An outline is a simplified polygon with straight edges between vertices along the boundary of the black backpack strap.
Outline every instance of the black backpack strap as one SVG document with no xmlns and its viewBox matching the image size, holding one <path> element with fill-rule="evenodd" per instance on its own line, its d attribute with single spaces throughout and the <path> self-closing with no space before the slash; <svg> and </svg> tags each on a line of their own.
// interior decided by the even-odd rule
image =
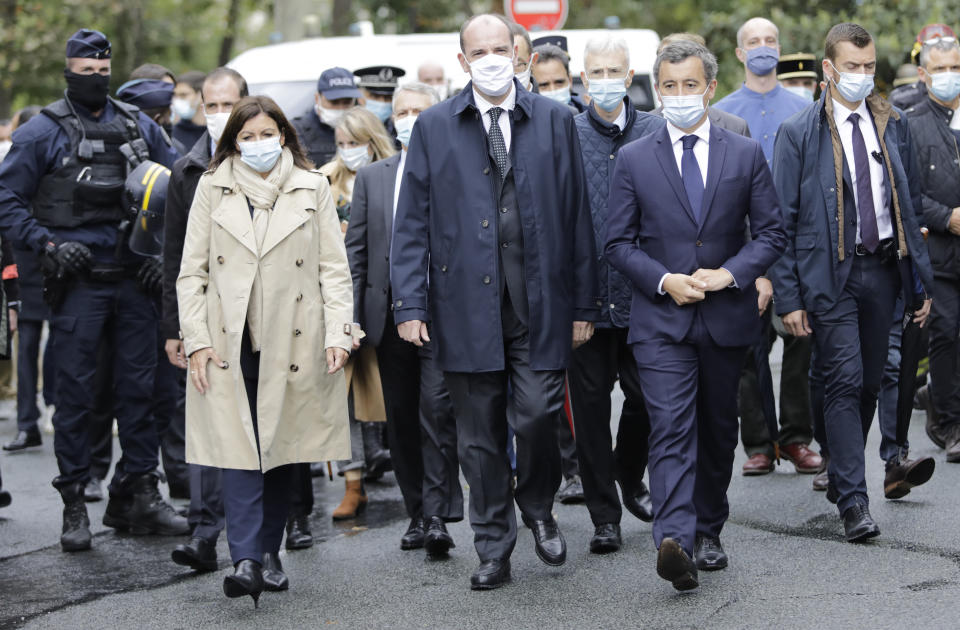
<svg viewBox="0 0 960 630">
<path fill-rule="evenodd" d="M 82 132 L 79 122 L 64 98 L 50 104 L 42 109 L 41 113 L 47 116 L 59 125 L 65 132 L 68 136 L 71 147 L 76 147 L 79 143 L 82 137 Z"/>
</svg>

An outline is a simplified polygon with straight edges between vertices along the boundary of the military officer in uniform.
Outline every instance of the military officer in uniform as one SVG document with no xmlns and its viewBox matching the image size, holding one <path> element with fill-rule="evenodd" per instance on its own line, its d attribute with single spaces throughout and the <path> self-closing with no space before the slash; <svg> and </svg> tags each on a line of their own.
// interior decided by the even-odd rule
<svg viewBox="0 0 960 630">
<path fill-rule="evenodd" d="M 405 70 L 394 66 L 384 65 L 361 68 L 354 71 L 361 89 L 365 107 L 377 116 L 384 125 L 388 134 L 393 140 L 398 151 L 402 148 L 397 136 L 392 117 L 392 100 L 400 78 L 405 75 Z"/>
<path fill-rule="evenodd" d="M 345 112 L 356 105 L 362 94 L 357 87 L 353 74 L 345 68 L 335 67 L 326 70 L 319 76 L 314 108 L 292 119 L 292 123 L 311 161 L 318 167 L 331 161 L 336 154 L 337 148 L 333 130 Z"/>
<path fill-rule="evenodd" d="M 123 454 L 114 472 L 104 524 L 136 534 L 187 534 L 187 523 L 163 500 L 158 489 L 158 435 L 152 424 L 152 397 L 157 359 L 157 313 L 152 298 L 142 289 L 137 277 L 147 260 L 131 252 L 122 226 L 128 218 L 123 198 L 126 175 L 135 162 L 147 159 L 169 167 L 177 157 L 158 126 L 134 107 L 109 98 L 111 45 L 104 33 L 81 28 L 66 44 L 65 97 L 53 103 L 15 132 L 10 155 L 0 168 L 0 232 L 38 252 L 45 271 L 45 296 L 51 306 L 57 358 L 55 432 L 55 450 L 60 474 L 52 481 L 64 501 L 62 550 L 80 551 L 91 547 L 91 533 L 82 491 L 89 477 L 90 456 L 88 426 L 92 406 L 98 347 L 106 340 L 111 341 L 115 396 L 114 410 Z"/>
</svg>

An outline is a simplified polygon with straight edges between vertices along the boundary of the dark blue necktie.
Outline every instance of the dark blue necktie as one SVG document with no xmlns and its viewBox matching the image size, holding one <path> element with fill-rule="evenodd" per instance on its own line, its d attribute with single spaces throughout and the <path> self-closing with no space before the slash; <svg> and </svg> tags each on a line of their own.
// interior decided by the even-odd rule
<svg viewBox="0 0 960 630">
<path fill-rule="evenodd" d="M 699 137 L 695 135 L 686 135 L 681 138 L 683 149 L 681 161 L 681 174 L 687 196 L 695 218 L 699 224 L 704 192 L 704 185 L 698 162 L 693 152 L 693 148 Z"/>
<path fill-rule="evenodd" d="M 870 176 L 870 166 L 865 142 L 859 126 L 859 114 L 853 113 L 847 118 L 852 124 L 852 143 L 854 156 L 856 179 L 858 213 L 860 224 L 861 243 L 868 252 L 874 253 L 879 245 L 879 236 Z"/>
</svg>

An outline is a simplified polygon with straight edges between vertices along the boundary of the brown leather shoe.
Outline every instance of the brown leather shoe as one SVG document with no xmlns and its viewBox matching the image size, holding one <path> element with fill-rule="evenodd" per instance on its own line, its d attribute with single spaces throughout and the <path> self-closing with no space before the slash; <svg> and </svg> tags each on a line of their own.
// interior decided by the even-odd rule
<svg viewBox="0 0 960 630">
<path fill-rule="evenodd" d="M 812 486 L 814 491 L 826 491 L 829 485 L 828 472 L 829 456 L 826 455 L 821 457 L 822 461 L 821 466 L 818 470 L 812 481 Z"/>
<path fill-rule="evenodd" d="M 794 464 L 797 473 L 806 474 L 814 474 L 818 473 L 822 464 L 822 458 L 810 449 L 807 444 L 800 443 L 781 445 L 780 450 L 782 458 Z"/>
<path fill-rule="evenodd" d="M 742 470 L 744 476 L 753 476 L 766 475 L 774 470 L 774 462 L 770 457 L 763 453 L 759 453 L 751 456 L 744 464 Z"/>
<path fill-rule="evenodd" d="M 340 505 L 333 511 L 332 516 L 333 520 L 343 520 L 353 518 L 362 512 L 366 506 L 368 499 L 364 491 L 362 480 L 346 481 L 345 495 Z"/>
<path fill-rule="evenodd" d="M 935 460 L 931 457 L 925 457 L 915 460 L 910 460 L 904 457 L 898 460 L 892 460 L 887 466 L 884 484 L 884 494 L 887 499 L 899 499 L 909 493 L 912 488 L 927 482 L 932 477 L 935 467 Z"/>
</svg>

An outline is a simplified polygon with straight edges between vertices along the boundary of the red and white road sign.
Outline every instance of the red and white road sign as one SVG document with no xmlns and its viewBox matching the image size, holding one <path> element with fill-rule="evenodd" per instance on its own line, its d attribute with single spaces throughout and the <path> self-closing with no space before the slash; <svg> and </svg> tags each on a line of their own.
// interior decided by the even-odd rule
<svg viewBox="0 0 960 630">
<path fill-rule="evenodd" d="M 562 28 L 567 18 L 569 6 L 569 0 L 505 0 L 504 5 L 507 17 L 530 31 L 547 30 L 558 30 Z"/>
</svg>

